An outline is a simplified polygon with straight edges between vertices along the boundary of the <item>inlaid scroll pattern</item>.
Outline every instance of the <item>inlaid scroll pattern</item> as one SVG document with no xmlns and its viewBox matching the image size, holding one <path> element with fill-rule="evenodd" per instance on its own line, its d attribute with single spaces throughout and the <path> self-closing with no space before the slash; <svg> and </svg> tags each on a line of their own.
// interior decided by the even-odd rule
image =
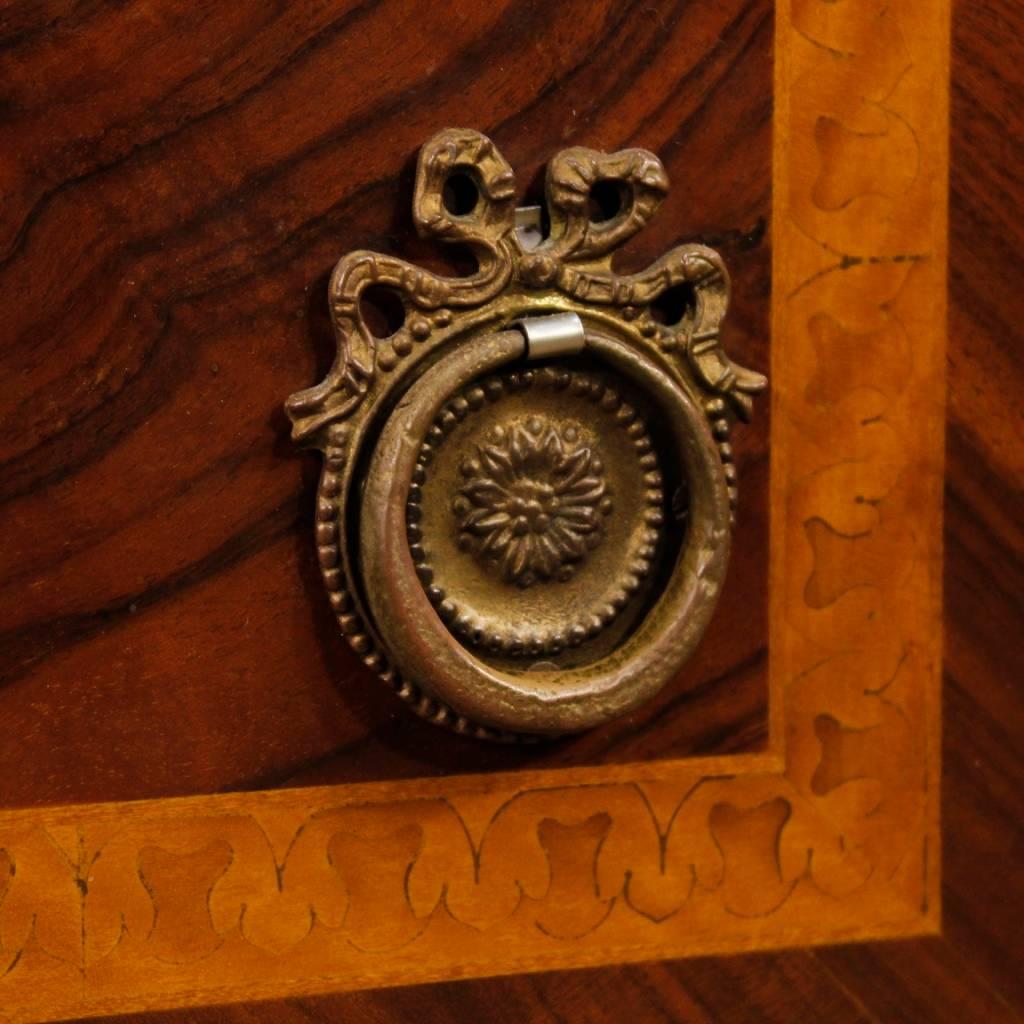
<svg viewBox="0 0 1024 1024">
<path fill-rule="evenodd" d="M 594 936 L 607 927 L 641 942 L 672 921 L 707 928 L 724 910 L 742 930 L 742 921 L 779 912 L 798 886 L 837 897 L 864 886 L 872 874 L 867 858 L 833 849 L 806 849 L 782 840 L 787 827 L 812 835 L 816 825 L 810 810 L 765 790 L 740 797 L 730 780 L 697 779 L 675 804 L 665 801 L 668 788 L 628 784 L 520 792 L 484 811 L 478 795 L 304 809 L 301 821 L 293 800 L 255 814 L 225 813 L 163 820 L 157 804 L 153 816 L 124 826 L 114 820 L 65 835 L 38 826 L 4 835 L 7 875 L 0 924 L 6 971 L 66 968 L 99 975 L 131 959 L 151 960 L 157 974 L 167 965 L 202 964 L 205 978 L 217 962 L 228 971 L 242 944 L 260 958 L 317 955 L 348 963 L 359 954 L 416 956 L 415 942 L 427 934 L 489 934 L 502 941 L 535 942 L 539 932 L 561 943 Z M 44 880 L 48 899 L 37 899 Z"/>
<path fill-rule="evenodd" d="M 931 930 L 937 923 L 935 848 L 938 582 L 944 260 L 945 123 L 936 113 L 945 95 L 946 4 L 879 0 L 860 5 L 796 0 L 780 4 L 775 247 L 772 673 L 780 682 L 785 770 L 705 776 L 698 762 L 637 767 L 634 783 L 610 782 L 595 768 L 592 781 L 518 783 L 516 777 L 422 780 L 413 784 L 326 788 L 0 814 L 0 999 L 14 1021 L 83 1012 L 414 981 L 457 971 L 462 975 Z M 356 394 L 369 365 L 356 353 L 346 372 Z M 572 212 L 573 178 L 566 170 L 556 206 Z M 485 186 L 504 202 L 500 167 Z"/>
</svg>

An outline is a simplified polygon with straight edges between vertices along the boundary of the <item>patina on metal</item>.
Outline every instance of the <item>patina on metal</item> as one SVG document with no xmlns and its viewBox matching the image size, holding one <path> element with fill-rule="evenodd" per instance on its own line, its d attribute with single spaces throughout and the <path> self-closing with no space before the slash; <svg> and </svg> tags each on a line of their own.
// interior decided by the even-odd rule
<svg viewBox="0 0 1024 1024">
<path fill-rule="evenodd" d="M 718 341 L 730 288 L 720 255 L 700 244 L 681 245 L 638 274 L 618 275 L 611 266 L 613 251 L 648 222 L 669 187 L 657 157 L 637 148 L 608 155 L 577 147 L 559 153 L 547 167 L 546 209 L 516 206 L 512 171 L 491 141 L 475 131 L 448 129 L 431 138 L 420 153 L 412 213 L 421 234 L 470 247 L 478 266 L 468 277 L 442 277 L 389 256 L 359 251 L 342 258 L 331 277 L 329 299 L 338 345 L 336 362 L 322 384 L 291 396 L 286 406 L 297 442 L 325 452 L 315 517 L 321 571 L 341 630 L 364 662 L 422 717 L 481 738 L 504 739 L 580 731 L 632 710 L 669 682 L 693 651 L 710 620 L 725 574 L 737 491 L 729 434 L 735 419 L 747 419 L 765 378 L 730 361 Z M 367 303 L 369 287 L 389 289 L 401 304 L 402 324 L 374 335 Z"/>
</svg>

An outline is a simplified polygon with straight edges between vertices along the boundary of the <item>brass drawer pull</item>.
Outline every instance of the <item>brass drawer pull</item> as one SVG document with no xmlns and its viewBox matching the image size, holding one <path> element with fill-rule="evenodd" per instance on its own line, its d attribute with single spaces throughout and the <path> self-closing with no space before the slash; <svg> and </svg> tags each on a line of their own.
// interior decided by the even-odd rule
<svg viewBox="0 0 1024 1024">
<path fill-rule="evenodd" d="M 727 438 L 732 419 L 749 415 L 751 396 L 764 389 L 765 379 L 730 362 L 717 342 L 728 299 L 728 279 L 719 255 L 702 245 L 682 245 L 639 274 L 619 277 L 611 268 L 611 252 L 647 222 L 668 186 L 655 156 L 639 149 L 606 155 L 579 148 L 562 152 L 548 166 L 549 233 L 535 211 L 515 210 L 511 170 L 489 140 L 475 132 L 448 129 L 422 147 L 413 211 L 421 232 L 471 245 L 479 265 L 475 275 L 443 278 L 388 256 L 357 252 L 340 260 L 329 287 L 339 355 L 325 382 L 288 400 L 296 440 L 326 454 L 317 505 L 317 539 L 324 578 L 341 627 L 355 649 L 421 716 L 488 739 L 579 731 L 631 710 L 668 683 L 695 648 L 713 612 L 727 564 L 736 479 Z M 370 285 L 389 287 L 400 298 L 403 323 L 384 337 L 372 335 L 361 301 Z M 610 214 L 591 206 L 598 191 L 614 200 Z"/>
</svg>

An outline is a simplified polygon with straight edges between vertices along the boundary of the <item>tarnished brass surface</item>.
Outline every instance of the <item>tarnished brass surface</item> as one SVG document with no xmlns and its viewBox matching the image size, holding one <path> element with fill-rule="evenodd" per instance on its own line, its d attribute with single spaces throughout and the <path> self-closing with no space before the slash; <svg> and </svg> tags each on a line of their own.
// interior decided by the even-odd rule
<svg viewBox="0 0 1024 1024">
<path fill-rule="evenodd" d="M 652 154 L 637 149 L 607 155 L 580 148 L 563 151 L 548 165 L 548 235 L 534 211 L 515 212 L 512 172 L 489 140 L 476 132 L 448 129 L 425 144 L 419 162 L 413 212 L 420 232 L 471 246 L 479 264 L 475 275 L 442 278 L 388 256 L 358 251 L 341 259 L 330 281 L 330 304 L 338 341 L 337 360 L 323 383 L 288 400 L 296 440 L 326 453 L 317 506 L 317 540 L 323 575 L 342 631 L 368 664 L 422 715 L 463 732 L 496 739 L 582 730 L 634 708 L 666 684 L 696 647 L 713 611 L 726 567 L 736 484 L 728 433 L 735 417 L 745 418 L 765 379 L 730 362 L 717 341 L 728 300 L 728 277 L 718 254 L 702 245 L 680 246 L 637 275 L 619 276 L 611 268 L 612 251 L 648 221 L 668 187 L 664 170 Z M 400 299 L 404 322 L 387 337 L 374 337 L 362 299 L 369 285 L 388 287 Z M 595 185 L 618 204 L 598 212 L 590 200 Z"/>
</svg>

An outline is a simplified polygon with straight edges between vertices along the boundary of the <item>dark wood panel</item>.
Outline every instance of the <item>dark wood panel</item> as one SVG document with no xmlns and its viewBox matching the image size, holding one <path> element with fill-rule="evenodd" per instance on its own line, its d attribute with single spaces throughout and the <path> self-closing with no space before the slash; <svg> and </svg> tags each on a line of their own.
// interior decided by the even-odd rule
<svg viewBox="0 0 1024 1024">
<path fill-rule="evenodd" d="M 945 933 L 947 945 L 1018 1014 L 1024 1014 L 1020 920 L 1024 904 L 1024 881 L 1015 867 L 1024 855 L 1024 569 L 1024 350 L 1020 344 L 1024 305 L 1015 264 L 1024 239 L 1022 153 L 1024 142 L 1024 80 L 1019 41 L 1024 30 L 1024 9 L 1012 0 L 987 0 L 980 4 L 959 3 L 954 24 L 953 143 L 951 171 L 951 305 L 947 453 L 945 598 L 946 643 L 944 827 Z"/>
<path fill-rule="evenodd" d="M 907 1020 L 927 1024 L 1007 1024 L 1020 1018 L 939 940 L 927 940 L 816 953 L 799 951 L 510 978 L 462 982 L 278 1003 L 179 1011 L 172 1018 L 185 1024 L 248 1024 L 252 1022 L 333 1022 L 360 1019 L 398 1024 L 445 1024 L 475 1020 L 504 1024 L 525 1020 L 539 1024 L 617 1024 L 627 1017 L 643 1024 L 783 1024 L 806 1020 L 839 1024 L 893 1024 Z M 153 1013 L 131 1020 L 166 1021 L 171 1015 Z"/>
<path fill-rule="evenodd" d="M 186 1024 L 241 1024 L 252 1021 L 273 1021 L 278 1024 L 306 1021 L 321 1024 L 356 1019 L 402 1024 L 461 1024 L 468 1021 L 486 1021 L 490 1024 L 517 1024 L 524 1021 L 551 1024 L 619 1024 L 626 1017 L 647 1024 L 715 1024 L 724 1020 L 751 1024 L 791 1024 L 796 1020 L 826 1021 L 830 1024 L 858 1024 L 873 1019 L 864 1015 L 856 1000 L 824 974 L 807 953 L 734 957 L 726 961 L 695 960 L 680 964 L 660 964 L 543 975 L 530 978 L 502 978 L 476 982 L 463 982 L 261 1006 L 210 1008 L 176 1014 L 174 1019 Z M 140 1019 L 165 1020 L 165 1014 Z"/>
<path fill-rule="evenodd" d="M 721 0 L 715 3 L 507 2 L 157 3 L 8 5 L 0 16 L 4 71 L 0 95 L 0 362 L 0 769 L 6 806 L 168 795 L 311 781 L 341 781 L 532 765 L 543 766 L 757 749 L 765 742 L 767 402 L 759 403 L 756 427 L 737 432 L 742 488 L 740 539 L 719 615 L 697 658 L 662 698 L 631 718 L 577 740 L 522 751 L 459 740 L 412 719 L 351 655 L 338 634 L 315 568 L 311 518 L 317 458 L 293 452 L 280 404 L 287 394 L 320 378 L 332 354 L 325 278 L 346 249 L 369 246 L 442 266 L 445 258 L 414 238 L 409 212 L 414 152 L 439 126 L 470 123 L 493 136 L 518 172 L 521 191 L 536 195 L 544 160 L 564 145 L 646 145 L 663 156 L 674 188 L 655 224 L 624 256 L 640 264 L 685 237 L 719 242 L 735 273 L 737 301 L 727 344 L 745 364 L 767 366 L 772 18 L 770 0 Z"/>
</svg>

